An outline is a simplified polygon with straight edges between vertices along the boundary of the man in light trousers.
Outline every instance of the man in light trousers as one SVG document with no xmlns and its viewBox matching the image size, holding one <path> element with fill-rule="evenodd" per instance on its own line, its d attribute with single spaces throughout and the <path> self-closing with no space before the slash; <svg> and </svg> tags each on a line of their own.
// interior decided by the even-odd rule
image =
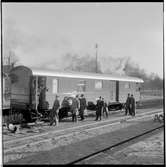
<svg viewBox="0 0 166 167">
<path fill-rule="evenodd" d="M 56 126 L 57 125 L 58 127 L 58 121 L 59 123 L 58 119 L 58 115 L 60 104 L 59 100 L 59 96 L 57 95 L 56 95 L 52 110 L 51 109 L 50 116 L 50 126 L 53 125 L 54 122 Z"/>
</svg>

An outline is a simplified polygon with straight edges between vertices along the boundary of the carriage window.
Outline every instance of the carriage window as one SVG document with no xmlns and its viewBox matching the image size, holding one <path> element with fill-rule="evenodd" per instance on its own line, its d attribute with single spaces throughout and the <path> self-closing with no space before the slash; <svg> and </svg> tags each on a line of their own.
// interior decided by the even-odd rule
<svg viewBox="0 0 166 167">
<path fill-rule="evenodd" d="M 95 81 L 95 89 L 102 89 L 103 87 L 103 82 L 101 81 Z"/>
<path fill-rule="evenodd" d="M 126 83 L 125 86 L 126 89 L 129 89 L 130 87 L 130 83 Z"/>
<path fill-rule="evenodd" d="M 57 92 L 58 87 L 58 83 L 57 79 L 53 79 L 53 94 L 56 94 Z"/>
<path fill-rule="evenodd" d="M 140 87 L 139 83 L 136 83 L 136 91 L 140 91 Z"/>
<path fill-rule="evenodd" d="M 80 92 L 85 92 L 86 90 L 86 81 L 82 80 L 80 80 L 77 85 L 77 91 Z"/>
</svg>

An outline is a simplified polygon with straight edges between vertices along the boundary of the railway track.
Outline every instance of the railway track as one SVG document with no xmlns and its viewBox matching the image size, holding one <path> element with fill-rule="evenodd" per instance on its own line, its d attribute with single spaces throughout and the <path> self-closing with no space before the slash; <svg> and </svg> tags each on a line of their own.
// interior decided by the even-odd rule
<svg viewBox="0 0 166 167">
<path fill-rule="evenodd" d="M 124 119 L 120 119 L 118 118 L 114 120 L 108 120 L 100 122 L 97 122 L 80 126 L 70 128 L 61 130 L 54 131 L 36 135 L 25 137 L 18 139 L 8 141 L 4 141 L 3 145 L 4 151 L 5 154 L 16 150 L 22 149 L 26 147 L 32 147 L 35 145 L 49 141 L 53 139 L 56 140 L 66 137 L 69 137 L 73 135 L 76 135 L 83 132 L 88 132 L 107 127 L 122 123 L 122 120 L 128 121 L 132 121 L 142 119 L 148 117 L 154 116 L 154 114 L 159 113 L 159 111 L 157 112 L 151 112 L 139 114 L 136 117 L 132 118 L 131 117 L 131 116 Z"/>
<path fill-rule="evenodd" d="M 85 164 L 86 160 L 93 159 L 93 157 L 98 156 L 100 156 L 100 154 L 112 149 L 115 149 L 117 147 L 132 141 L 141 137 L 149 134 L 164 127 L 164 125 L 160 125 L 162 126 L 159 126 L 155 128 L 149 130 L 141 134 L 139 134 L 135 136 L 133 136 L 127 139 L 117 143 L 106 148 L 103 148 L 103 149 L 96 152 L 90 154 L 78 159 L 68 163 L 67 165 L 81 164 L 83 161 Z"/>
<path fill-rule="evenodd" d="M 9 139 L 2 142 L 5 144 L 9 144 L 15 142 L 19 142 L 24 140 L 31 139 L 37 137 L 41 137 L 46 135 L 46 136 L 50 134 L 57 134 L 61 133 L 61 135 L 64 131 L 64 133 L 68 131 L 69 130 L 75 130 L 79 129 L 80 131 L 80 128 L 88 128 L 89 126 L 93 126 L 93 125 L 95 126 L 101 124 L 99 125 L 111 122 L 118 121 L 120 119 L 127 119 L 125 120 L 131 119 L 131 116 L 127 116 L 127 117 L 124 118 L 124 117 L 113 119 L 115 120 L 105 120 L 101 122 L 92 123 L 78 126 L 64 129 L 60 130 L 48 130 L 47 132 L 43 132 L 39 134 L 31 134 L 30 137 L 28 133 L 28 136 L 26 133 L 24 136 L 14 137 L 11 139 Z M 142 116 L 148 114 L 158 113 L 161 112 L 161 109 L 160 109 L 153 111 L 149 111 L 145 113 L 137 114 L 136 117 Z"/>
</svg>

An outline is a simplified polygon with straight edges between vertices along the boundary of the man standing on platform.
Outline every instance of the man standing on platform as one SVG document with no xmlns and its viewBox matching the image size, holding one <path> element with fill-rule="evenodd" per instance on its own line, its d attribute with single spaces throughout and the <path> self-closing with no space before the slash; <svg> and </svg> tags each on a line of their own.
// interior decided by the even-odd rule
<svg viewBox="0 0 166 167">
<path fill-rule="evenodd" d="M 84 120 L 84 111 L 86 108 L 86 100 L 83 94 L 81 94 L 79 101 L 80 99 L 80 113 L 81 121 Z"/>
<path fill-rule="evenodd" d="M 101 115 L 103 106 L 103 102 L 101 98 L 101 95 L 97 101 L 96 108 L 96 122 L 100 116 L 100 121 L 101 119 Z"/>
<path fill-rule="evenodd" d="M 132 93 L 130 100 L 131 108 L 131 115 L 134 116 L 135 116 L 135 99 Z"/>
<path fill-rule="evenodd" d="M 72 103 L 71 107 L 72 119 L 73 122 L 77 122 L 77 116 L 79 105 L 78 95 L 77 98 L 74 94 L 72 97 Z"/>
<path fill-rule="evenodd" d="M 129 109 L 130 111 L 130 94 L 128 92 L 128 94 L 125 107 L 125 114 L 126 116 L 129 112 L 130 115 Z"/>
<path fill-rule="evenodd" d="M 50 116 L 50 126 L 53 125 L 54 121 L 55 123 L 58 127 L 58 115 L 60 104 L 59 100 L 59 96 L 57 95 L 56 95 L 52 110 L 51 109 Z"/>
<path fill-rule="evenodd" d="M 102 108 L 103 112 L 103 118 L 104 116 L 104 112 L 106 114 L 106 118 L 108 118 L 108 106 L 106 100 L 105 101 L 103 97 L 102 99 L 103 103 L 103 110 Z"/>
</svg>

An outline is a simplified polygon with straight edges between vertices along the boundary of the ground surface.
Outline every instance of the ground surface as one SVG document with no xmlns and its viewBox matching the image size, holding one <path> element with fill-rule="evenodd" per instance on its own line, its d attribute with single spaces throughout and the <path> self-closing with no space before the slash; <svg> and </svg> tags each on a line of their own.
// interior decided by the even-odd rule
<svg viewBox="0 0 166 167">
<path fill-rule="evenodd" d="M 43 125 L 32 126 L 31 129 L 21 129 L 17 134 L 13 134 L 9 133 L 5 128 L 4 131 L 3 140 L 4 142 L 4 163 L 15 163 L 13 164 L 21 163 L 26 164 L 33 163 L 32 159 L 24 159 L 32 156 L 37 157 L 39 156 L 38 162 L 34 162 L 38 164 L 42 164 L 42 160 L 47 164 L 52 163 L 50 164 L 59 163 L 53 160 L 55 160 L 51 155 L 50 158 L 47 154 L 43 157 L 40 153 L 45 155 L 44 151 L 47 151 L 60 149 L 60 153 L 58 154 L 62 155 L 69 145 L 73 152 L 78 153 L 80 148 L 79 147 L 77 152 L 75 148 L 72 144 L 77 143 L 78 146 L 84 141 L 89 141 L 89 139 L 92 139 L 91 143 L 95 143 L 93 140 L 94 139 L 98 138 L 98 136 L 105 135 L 124 129 L 129 129 L 128 127 L 132 125 L 140 124 L 140 120 L 127 122 L 123 121 L 119 124 L 108 126 L 107 125 L 97 129 L 94 128 L 99 124 L 104 125 L 104 121 L 115 120 L 121 120 L 125 119 L 130 116 L 124 116 L 124 112 L 118 111 L 109 113 L 109 118 L 103 118 L 103 120 L 96 123 L 94 120 L 95 112 L 91 112 L 89 117 L 85 121 L 76 123 L 72 123 L 70 118 L 66 119 L 57 126 L 48 126 L 48 123 L 42 124 Z M 15 143 L 10 143 L 10 141 L 16 140 L 21 137 L 28 136 L 33 136 L 33 135 L 46 133 L 48 132 L 47 136 L 39 138 L 39 140 L 50 139 L 43 142 L 38 142 L 40 143 L 31 146 L 31 142 L 35 141 L 35 138 L 32 138 L 32 140 L 25 140 L 19 141 Z M 74 131 L 68 132 L 67 136 L 64 136 L 64 132 L 57 136 L 57 134 L 53 134 L 52 132 L 62 131 L 67 128 L 73 128 L 86 125 L 88 124 L 94 124 L 93 129 L 85 130 L 85 129 Z M 138 109 L 136 115 L 142 113 L 151 112 L 157 109 Z M 25 146 L 20 148 L 12 149 L 11 148 L 24 143 L 26 144 Z M 91 144 L 85 144 L 89 146 L 88 149 L 89 151 L 93 150 Z M 68 154 L 65 162 L 59 162 L 62 163 L 67 163 L 69 159 Z M 95 147 L 99 144 L 94 145 L 95 150 L 100 148 Z M 87 148 L 82 145 L 82 149 Z M 9 145 L 8 143 L 5 144 L 6 141 L 9 141 Z M 59 160 L 62 160 L 61 157 L 58 157 Z M 147 121 L 146 117 L 143 121 Z M 82 156 L 83 152 L 79 155 Z M 163 109 L 158 109 L 161 111 Z M 140 128 L 140 132 L 142 131 Z M 103 140 L 101 137 L 101 141 Z M 65 150 L 61 150 L 63 148 Z"/>
<path fill-rule="evenodd" d="M 47 151 L 38 151 L 37 153 L 15 161 L 11 161 L 6 164 L 66 164 L 76 160 L 92 153 L 108 147 L 117 143 L 124 140 L 146 131 L 157 126 L 161 125 L 162 124 L 158 122 L 154 122 L 151 119 L 149 120 L 140 121 L 133 125 L 128 128 L 122 128 L 118 130 L 107 133 L 101 134 L 95 137 L 90 137 L 86 139 L 80 141 L 78 140 L 77 142 L 66 145 L 60 146 L 51 150 Z M 99 163 L 95 161 L 95 165 Z M 57 142 L 53 143 L 56 144 L 56 143 Z"/>
<path fill-rule="evenodd" d="M 126 164 L 164 164 L 164 136 L 163 131 L 160 133 L 148 138 L 148 139 L 139 142 L 128 147 L 123 149 L 124 150 L 119 151 L 115 154 L 113 155 L 117 158 L 115 159 L 120 159 L 120 163 L 124 164 L 128 163 Z"/>
<path fill-rule="evenodd" d="M 46 123 L 38 125 L 31 126 L 31 128 L 30 129 L 24 128 L 26 129 L 21 129 L 18 133 L 14 134 L 10 133 L 4 126 L 3 131 L 3 141 L 11 140 L 18 137 L 29 136 L 34 135 L 39 133 L 43 133 L 48 131 L 64 129 L 69 127 L 73 127 L 81 125 L 83 125 L 94 122 L 95 118 L 95 111 L 88 111 L 88 117 L 86 117 L 85 121 L 79 121 L 75 124 L 76 123 L 71 122 L 71 118 L 67 118 L 63 120 L 59 124 L 59 126 L 49 126 L 48 127 L 49 123 Z M 124 116 L 124 111 L 111 111 L 110 110 L 108 119 L 120 118 L 124 118 L 127 116 Z M 147 112 L 156 110 L 161 109 L 162 112 L 162 108 L 160 107 L 154 107 L 152 108 L 142 109 L 138 109 L 136 110 L 136 114 L 142 113 L 146 113 Z M 108 118 L 102 117 L 102 120 L 106 120 Z"/>
<path fill-rule="evenodd" d="M 163 165 L 164 163 L 164 134 L 163 130 L 160 130 L 160 131 L 147 138 L 143 139 L 142 140 L 130 145 L 130 143 L 127 147 L 126 145 L 115 150 L 105 151 L 107 152 L 101 153 L 101 154 L 86 161 L 82 162 L 82 164 L 132 164 L 151 165 L 158 164 Z"/>
</svg>

